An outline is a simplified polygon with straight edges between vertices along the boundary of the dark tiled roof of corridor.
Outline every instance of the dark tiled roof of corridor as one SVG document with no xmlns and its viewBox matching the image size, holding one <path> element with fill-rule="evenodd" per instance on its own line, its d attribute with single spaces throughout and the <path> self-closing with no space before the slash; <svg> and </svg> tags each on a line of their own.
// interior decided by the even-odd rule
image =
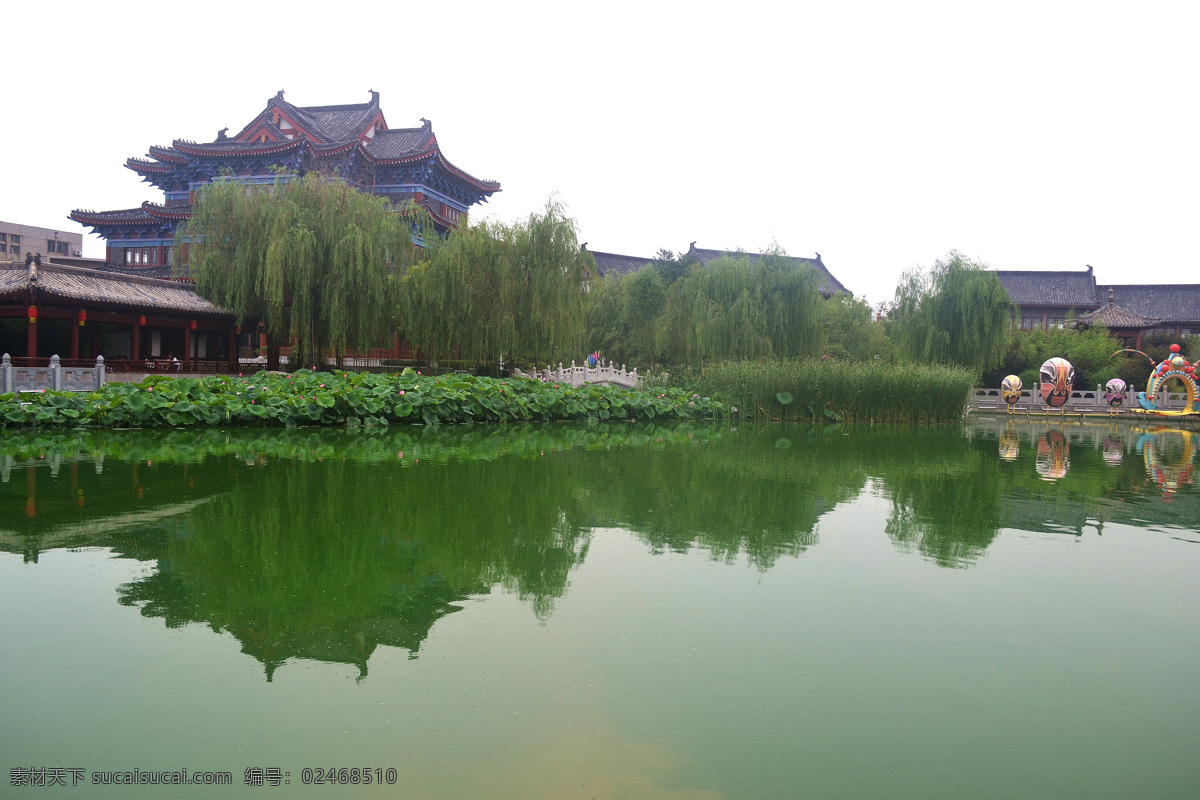
<svg viewBox="0 0 1200 800">
<path fill-rule="evenodd" d="M 1069 271 L 997 270 L 996 272 L 1012 303 L 1019 306 L 1054 306 L 1092 309 L 1097 307 L 1099 303 L 1094 276 L 1090 268 L 1084 271 Z"/>
<path fill-rule="evenodd" d="M 190 284 L 117 274 L 112 272 L 50 264 L 37 269 L 36 288 L 39 295 L 92 304 L 131 308 L 152 308 L 206 316 L 226 316 L 228 312 L 197 295 Z M 0 268 L 0 296 L 24 296 L 34 283 L 27 268 L 23 264 L 11 269 Z"/>
<path fill-rule="evenodd" d="M 604 277 L 610 274 L 619 275 L 629 274 L 637 271 L 654 259 L 650 258 L 587 250 L 595 259 L 597 270 L 600 276 Z"/>
<path fill-rule="evenodd" d="M 1167 284 L 1121 285 L 1112 285 L 1116 303 L 1124 308 L 1144 316 L 1152 316 L 1160 319 L 1165 323 L 1193 323 L 1200 322 L 1200 284 Z"/>
</svg>

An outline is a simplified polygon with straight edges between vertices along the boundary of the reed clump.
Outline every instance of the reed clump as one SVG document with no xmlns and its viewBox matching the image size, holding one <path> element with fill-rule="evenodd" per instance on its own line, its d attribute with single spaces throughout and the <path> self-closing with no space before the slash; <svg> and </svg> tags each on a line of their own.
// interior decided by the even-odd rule
<svg viewBox="0 0 1200 800">
<path fill-rule="evenodd" d="M 956 367 L 811 359 L 735 361 L 713 363 L 685 377 L 692 379 L 697 392 L 723 400 L 728 409 L 738 408 L 737 417 L 757 419 L 903 423 L 944 423 L 962 420 L 974 381 L 970 371 Z"/>
</svg>

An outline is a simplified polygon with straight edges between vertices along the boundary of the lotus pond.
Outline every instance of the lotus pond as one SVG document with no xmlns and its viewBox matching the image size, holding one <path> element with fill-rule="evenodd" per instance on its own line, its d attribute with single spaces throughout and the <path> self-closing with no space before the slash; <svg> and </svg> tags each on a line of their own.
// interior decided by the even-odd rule
<svg viewBox="0 0 1200 800">
<path fill-rule="evenodd" d="M 0 725 L 4 795 L 45 797 L 660 798 L 1174 798 L 1194 795 L 1200 776 L 1193 745 L 1200 713 L 1196 679 L 1200 655 L 1200 496 L 1192 477 L 1198 434 L 1126 426 L 1010 425 L 996 418 L 951 428 L 636 423 L 377 428 L 7 432 L 0 449 Z M 93 784 L 109 771 L 229 772 L 231 786 Z M 15 787 L 42 769 L 65 778 L 65 786 Z"/>
</svg>

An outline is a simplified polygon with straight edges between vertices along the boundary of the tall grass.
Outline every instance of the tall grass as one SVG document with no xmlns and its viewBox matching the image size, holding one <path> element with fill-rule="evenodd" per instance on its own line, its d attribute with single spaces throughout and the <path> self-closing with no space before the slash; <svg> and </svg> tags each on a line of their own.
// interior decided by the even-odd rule
<svg viewBox="0 0 1200 800">
<path fill-rule="evenodd" d="M 738 416 L 745 418 L 796 420 L 833 420 L 856 422 L 938 423 L 960 421 L 965 410 L 974 379 L 969 371 L 956 367 L 815 360 L 794 361 L 774 360 L 718 362 L 697 372 L 672 374 L 672 382 L 691 381 L 696 391 L 722 399 L 728 406 L 739 408 Z"/>
</svg>

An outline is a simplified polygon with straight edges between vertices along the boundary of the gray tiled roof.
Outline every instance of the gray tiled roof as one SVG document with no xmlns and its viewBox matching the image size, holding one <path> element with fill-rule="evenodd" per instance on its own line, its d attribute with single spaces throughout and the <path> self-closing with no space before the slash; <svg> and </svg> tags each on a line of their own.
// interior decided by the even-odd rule
<svg viewBox="0 0 1200 800">
<path fill-rule="evenodd" d="M 416 128 L 390 129 L 378 131 L 365 148 L 373 158 L 384 159 L 399 158 L 428 151 L 432 142 L 431 126 L 427 123 L 424 127 Z"/>
<path fill-rule="evenodd" d="M 1100 303 L 1091 267 L 1084 271 L 1032 271 L 998 270 L 996 272 L 1012 303 L 1019 306 L 1057 306 L 1067 308 L 1096 308 Z"/>
<path fill-rule="evenodd" d="M 602 278 L 610 274 L 617 275 L 622 275 L 636 272 L 654 259 L 649 258 L 609 253 L 587 250 L 595 259 L 597 271 Z"/>
<path fill-rule="evenodd" d="M 379 107 L 376 102 L 363 104 L 305 107 L 303 109 L 316 126 L 314 133 L 329 142 L 344 142 L 358 137 L 379 113 Z"/>
<path fill-rule="evenodd" d="M 95 271 L 161 280 L 172 280 L 174 277 L 172 265 L 162 265 L 138 267 L 125 267 L 106 264 L 88 268 Z"/>
<path fill-rule="evenodd" d="M 37 270 L 36 287 L 38 295 L 82 302 L 89 305 L 102 305 L 132 308 L 151 308 L 202 316 L 229 316 L 229 312 L 198 296 L 190 284 L 124 275 L 84 268 L 44 264 Z M 14 269 L 0 268 L 0 297 L 24 295 L 31 287 L 30 271 L 22 264 Z"/>
<path fill-rule="evenodd" d="M 1159 318 L 1165 323 L 1200 323 L 1200 284 L 1150 284 L 1146 285 L 1112 285 L 1115 301 L 1121 306 L 1144 316 L 1151 316 Z"/>
<path fill-rule="evenodd" d="M 849 293 L 845 286 L 828 271 L 818 253 L 815 258 L 785 257 L 797 266 L 808 266 L 816 272 L 818 277 L 818 289 L 826 298 L 838 293 Z M 697 248 L 693 245 L 688 253 L 696 256 L 700 263 L 705 265 L 723 256 L 729 256 L 736 259 L 747 258 L 751 264 L 756 264 L 762 254 L 742 252 L 730 250 L 718 250 Z"/>
<path fill-rule="evenodd" d="M 71 219 L 86 225 L 92 225 L 94 221 L 103 222 L 159 222 L 147 214 L 144 209 L 140 208 L 97 212 L 78 209 L 72 211 L 70 215 Z"/>
</svg>

